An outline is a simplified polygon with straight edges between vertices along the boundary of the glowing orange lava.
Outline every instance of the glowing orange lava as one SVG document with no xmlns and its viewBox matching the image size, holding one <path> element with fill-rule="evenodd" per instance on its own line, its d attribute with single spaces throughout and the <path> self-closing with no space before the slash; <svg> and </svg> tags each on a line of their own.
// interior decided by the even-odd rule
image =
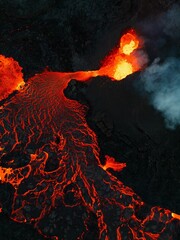
<svg viewBox="0 0 180 240">
<path fill-rule="evenodd" d="M 15 90 L 19 90 L 20 87 L 24 85 L 23 75 L 21 71 L 22 69 L 18 63 L 18 62 L 11 58 L 4 57 L 3 55 L 0 55 L 0 101 L 5 98 L 7 98 L 9 94 L 10 94 Z"/>
<path fill-rule="evenodd" d="M 139 48 L 140 44 L 140 38 L 139 38 L 134 30 L 130 30 L 130 31 L 123 35 L 120 40 L 119 47 L 114 50 L 108 57 L 106 57 L 101 68 L 99 70 L 99 75 L 105 75 L 116 80 L 120 80 L 133 73 L 139 70 L 143 67 L 144 63 L 145 65 L 148 59 L 144 58 L 143 61 L 139 61 L 138 57 L 136 56 L 135 51 Z"/>
<path fill-rule="evenodd" d="M 172 217 L 176 219 L 180 220 L 180 215 L 175 213 L 172 213 Z"/>
<path fill-rule="evenodd" d="M 140 40 L 139 39 L 134 30 L 132 30 L 128 32 L 121 37 L 120 43 L 120 47 L 119 51 L 125 54 L 125 55 L 129 55 L 135 50 L 139 47 Z"/>
<path fill-rule="evenodd" d="M 125 168 L 126 167 L 126 163 L 122 163 L 116 162 L 114 158 L 107 155 L 105 157 L 105 165 L 101 167 L 105 170 L 106 170 L 110 168 L 114 170 L 115 171 L 122 171 L 124 167 Z"/>
</svg>

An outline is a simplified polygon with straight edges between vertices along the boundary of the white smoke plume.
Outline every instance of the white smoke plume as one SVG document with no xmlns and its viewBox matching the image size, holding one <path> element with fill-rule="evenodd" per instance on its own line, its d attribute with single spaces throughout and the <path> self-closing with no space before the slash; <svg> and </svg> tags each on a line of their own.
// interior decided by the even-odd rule
<svg viewBox="0 0 180 240">
<path fill-rule="evenodd" d="M 156 61 L 150 66 L 141 74 L 141 78 L 144 84 L 144 89 L 150 94 L 151 102 L 156 109 L 162 113 L 165 119 L 166 127 L 174 129 L 178 125 L 180 125 L 180 60 L 176 58 L 167 58 L 164 63 L 160 63 Z"/>
<path fill-rule="evenodd" d="M 168 128 L 175 129 L 180 123 L 180 44 L 180 5 L 176 4 L 159 18 L 157 23 L 152 21 L 147 24 L 146 33 L 144 33 L 148 39 L 149 38 L 151 42 L 154 34 L 153 46 L 158 45 L 159 50 L 164 54 L 160 55 L 161 59 L 154 59 L 153 63 L 144 70 L 141 74 L 141 81 L 143 84 L 143 89 L 149 94 L 151 103 L 154 107 L 156 109 L 161 112 L 165 120 L 166 125 Z M 162 52 L 160 46 L 156 39 L 160 39 L 164 42 L 163 46 L 166 45 L 166 49 L 162 47 Z"/>
</svg>

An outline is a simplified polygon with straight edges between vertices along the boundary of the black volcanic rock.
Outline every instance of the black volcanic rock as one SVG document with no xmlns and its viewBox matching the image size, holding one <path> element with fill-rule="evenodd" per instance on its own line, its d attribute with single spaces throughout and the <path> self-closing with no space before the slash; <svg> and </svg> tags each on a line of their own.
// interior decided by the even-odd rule
<svg viewBox="0 0 180 240">
<path fill-rule="evenodd" d="M 32 226 L 24 224 L 24 225 L 14 222 L 8 218 L 5 214 L 1 214 L 0 217 L 0 234 L 1 232 L 0 239 L 3 240 L 18 240 L 22 239 L 27 240 L 43 240 L 44 238 L 44 237 L 38 234 L 38 233 Z"/>
<path fill-rule="evenodd" d="M 47 11 L 54 5 L 55 1 L 53 0 L 37 0 L 32 3 L 31 1 L 27 0 L 20 1 L 18 0 L 12 0 L 14 1 L 8 0 L 1 0 L 0 5 L 1 8 L 5 11 L 8 16 L 10 16 L 18 18 L 32 18 L 37 16 Z"/>
<path fill-rule="evenodd" d="M 97 133 L 103 160 L 103 156 L 107 154 L 115 157 L 118 162 L 127 162 L 127 167 L 120 173 L 114 173 L 117 177 L 141 196 L 143 200 L 151 205 L 158 205 L 180 213 L 180 178 L 179 174 L 180 168 L 179 160 L 180 148 L 180 129 L 172 130 L 166 128 L 164 120 L 160 113 L 151 106 L 148 99 L 148 96 L 139 89 L 140 83 L 139 72 L 129 76 L 125 79 L 121 81 L 112 81 L 106 77 L 97 77 L 87 82 L 86 86 L 82 87 L 82 83 L 73 83 L 77 90 L 78 96 L 69 91 L 70 87 L 66 89 L 66 95 L 74 99 L 80 99 L 85 98 L 84 102 L 88 103 L 90 109 L 87 116 L 87 120 L 92 129 Z"/>
</svg>

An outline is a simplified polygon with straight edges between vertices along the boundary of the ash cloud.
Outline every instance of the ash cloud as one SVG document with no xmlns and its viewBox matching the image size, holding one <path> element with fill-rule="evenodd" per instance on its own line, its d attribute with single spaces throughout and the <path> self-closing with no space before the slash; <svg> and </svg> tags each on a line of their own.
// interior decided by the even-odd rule
<svg viewBox="0 0 180 240">
<path fill-rule="evenodd" d="M 174 6 L 161 16 L 154 19 L 145 23 L 141 24 L 143 33 L 141 33 L 145 35 L 145 41 L 147 42 L 148 50 L 150 52 L 151 65 L 146 68 L 141 74 L 141 82 L 143 86 L 143 91 L 148 93 L 151 104 L 163 115 L 167 128 L 174 129 L 180 124 L 180 5 L 176 4 Z"/>
</svg>

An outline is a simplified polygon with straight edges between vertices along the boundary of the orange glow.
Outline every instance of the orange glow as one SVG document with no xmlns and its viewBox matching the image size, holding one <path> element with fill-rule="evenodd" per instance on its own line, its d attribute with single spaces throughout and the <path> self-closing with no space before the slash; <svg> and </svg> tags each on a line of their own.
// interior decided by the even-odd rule
<svg viewBox="0 0 180 240">
<path fill-rule="evenodd" d="M 107 155 L 104 157 L 106 158 L 106 162 L 104 166 L 101 167 L 105 170 L 106 170 L 110 168 L 114 170 L 115 171 L 120 171 L 124 168 L 126 167 L 126 163 L 123 163 L 115 162 L 115 159 L 114 158 Z"/>
<path fill-rule="evenodd" d="M 15 90 L 19 90 L 24 84 L 23 75 L 21 71 L 22 69 L 18 63 L 18 62 L 11 58 L 4 57 L 3 55 L 0 55 L 0 101 L 5 98 L 7 98 L 9 94 L 10 94 Z"/>
<path fill-rule="evenodd" d="M 176 219 L 180 220 L 180 215 L 176 214 L 177 213 L 172 213 L 172 217 Z"/>
<path fill-rule="evenodd" d="M 125 34 L 121 37 L 119 47 L 116 49 L 107 57 L 105 59 L 102 66 L 99 71 L 99 75 L 105 75 L 116 80 L 120 80 L 133 73 L 141 69 L 142 65 L 138 62 L 138 58 L 135 56 L 134 52 L 139 48 L 140 40 L 134 30 L 130 30 L 129 32 Z"/>
<path fill-rule="evenodd" d="M 10 168 L 4 168 L 0 167 L 0 181 L 4 182 L 8 182 L 8 176 L 14 171 Z"/>
<path fill-rule="evenodd" d="M 26 167 L 26 166 L 19 169 L 14 170 L 11 168 L 6 168 L 0 167 L 0 182 L 5 183 L 9 183 L 16 189 L 26 177 L 28 177 L 31 170 L 31 167 L 28 166 Z"/>
<path fill-rule="evenodd" d="M 127 33 L 122 36 L 120 42 L 120 49 L 125 55 L 129 55 L 135 50 L 139 47 L 139 40 L 134 30 L 129 30 L 131 31 Z"/>
<path fill-rule="evenodd" d="M 115 73 L 114 74 L 114 78 L 118 80 L 122 79 L 129 75 L 129 74 L 133 73 L 133 69 L 131 64 L 125 61 L 120 62 L 119 64 L 117 64 Z"/>
</svg>

